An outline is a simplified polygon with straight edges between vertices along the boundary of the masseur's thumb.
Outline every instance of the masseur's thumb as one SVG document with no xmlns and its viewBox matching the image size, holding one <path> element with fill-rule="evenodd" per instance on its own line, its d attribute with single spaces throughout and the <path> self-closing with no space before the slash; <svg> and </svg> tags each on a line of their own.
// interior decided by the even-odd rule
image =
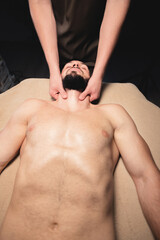
<svg viewBox="0 0 160 240">
<path fill-rule="evenodd" d="M 67 97 L 67 92 L 63 89 L 61 89 L 60 93 L 63 99 L 67 99 L 68 95 Z"/>
<path fill-rule="evenodd" d="M 79 99 L 81 101 L 83 101 L 89 93 L 87 89 L 85 91 L 80 94 Z"/>
</svg>

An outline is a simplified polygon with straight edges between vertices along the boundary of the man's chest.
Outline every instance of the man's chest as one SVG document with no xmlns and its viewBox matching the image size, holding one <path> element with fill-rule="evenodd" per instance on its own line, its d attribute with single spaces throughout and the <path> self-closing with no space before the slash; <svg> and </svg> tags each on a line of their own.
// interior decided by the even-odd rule
<svg viewBox="0 0 160 240">
<path fill-rule="evenodd" d="M 57 111 L 55 112 L 45 112 L 47 113 L 42 112 L 32 117 L 29 122 L 28 125 L 26 137 L 28 141 L 32 142 L 35 145 L 43 143 L 48 146 L 53 145 L 66 148 L 77 148 L 81 147 L 81 148 L 90 150 L 97 149 L 101 149 L 106 146 L 110 144 L 113 139 L 113 130 L 108 120 L 102 115 L 97 112 L 87 112 L 75 114 L 76 113 L 68 113 L 61 111 Z"/>
<path fill-rule="evenodd" d="M 113 129 L 105 117 L 97 112 L 93 111 L 86 111 L 83 113 L 74 114 L 61 111 L 49 112 L 45 111 L 41 111 L 41 113 L 37 114 L 30 119 L 27 130 L 25 143 L 21 153 L 21 166 L 25 169 L 25 173 L 29 174 L 30 178 L 35 182 L 34 178 L 38 179 L 43 179 L 43 176 L 47 176 L 49 180 L 56 176 L 56 179 L 62 179 L 62 174 L 69 176 L 69 181 L 74 182 L 71 176 L 76 176 L 78 182 L 84 179 L 88 179 L 87 181 L 94 183 L 99 181 L 107 172 L 111 177 L 114 165 L 113 166 L 114 161 L 112 155 Z M 107 181 L 105 176 L 105 182 Z"/>
</svg>

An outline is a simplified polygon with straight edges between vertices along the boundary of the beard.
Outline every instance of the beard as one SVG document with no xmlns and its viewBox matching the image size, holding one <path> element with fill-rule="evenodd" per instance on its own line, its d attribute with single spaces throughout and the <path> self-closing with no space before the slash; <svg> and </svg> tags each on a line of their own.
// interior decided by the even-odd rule
<svg viewBox="0 0 160 240">
<path fill-rule="evenodd" d="M 65 76 L 62 82 L 63 83 L 63 87 L 64 89 L 75 90 L 82 92 L 85 90 L 88 83 L 88 80 L 90 79 L 85 79 L 81 76 L 77 74 L 77 73 L 73 71 L 72 73 Z"/>
</svg>

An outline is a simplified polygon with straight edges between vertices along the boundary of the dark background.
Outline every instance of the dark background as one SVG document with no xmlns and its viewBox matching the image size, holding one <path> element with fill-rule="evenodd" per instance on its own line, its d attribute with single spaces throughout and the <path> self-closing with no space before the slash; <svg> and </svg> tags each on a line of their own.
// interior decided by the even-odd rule
<svg viewBox="0 0 160 240">
<path fill-rule="evenodd" d="M 116 47 L 112 55 L 106 71 L 105 81 L 110 82 L 131 82 L 135 84 L 146 97 L 149 100 L 159 106 L 160 106 L 160 54 L 159 48 L 160 42 L 159 33 L 160 25 L 158 0 L 131 0 L 131 4 Z M 10 73 L 14 75 L 17 80 L 15 84 L 26 78 L 38 78 L 49 77 L 48 67 L 31 19 L 27 0 L 0 0 L 0 55 L 4 60 L 8 68 Z"/>
</svg>

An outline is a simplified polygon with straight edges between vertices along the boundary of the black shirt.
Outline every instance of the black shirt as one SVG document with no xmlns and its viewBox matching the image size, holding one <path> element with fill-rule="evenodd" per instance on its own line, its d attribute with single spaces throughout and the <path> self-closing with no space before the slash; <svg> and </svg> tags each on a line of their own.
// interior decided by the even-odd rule
<svg viewBox="0 0 160 240">
<path fill-rule="evenodd" d="M 100 28 L 104 13 L 106 2 L 106 0 L 52 0 L 53 10 L 55 17 L 57 26 L 58 44 L 60 61 L 60 65 L 63 66 L 67 62 L 73 60 L 79 60 L 89 64 L 87 66 L 94 66 L 95 61 L 96 57 L 99 35 Z"/>
</svg>

